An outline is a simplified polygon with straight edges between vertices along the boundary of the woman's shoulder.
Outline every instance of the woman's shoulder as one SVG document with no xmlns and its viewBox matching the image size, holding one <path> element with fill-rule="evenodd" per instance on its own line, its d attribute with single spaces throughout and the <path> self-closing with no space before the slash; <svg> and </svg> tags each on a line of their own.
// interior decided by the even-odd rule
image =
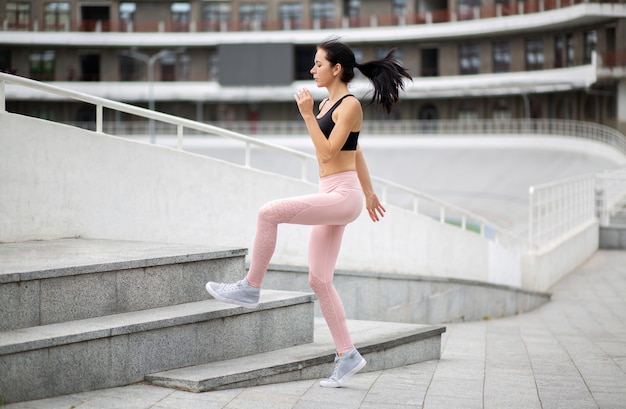
<svg viewBox="0 0 626 409">
<path fill-rule="evenodd" d="M 340 103 L 340 108 L 346 109 L 349 110 L 353 110 L 358 109 L 359 111 L 362 109 L 361 102 L 357 97 L 351 94 L 345 96 L 341 104 Z"/>
<path fill-rule="evenodd" d="M 363 115 L 361 103 L 359 99 L 352 95 L 345 97 L 342 102 L 335 111 L 337 121 L 346 120 L 350 122 L 362 120 Z"/>
</svg>

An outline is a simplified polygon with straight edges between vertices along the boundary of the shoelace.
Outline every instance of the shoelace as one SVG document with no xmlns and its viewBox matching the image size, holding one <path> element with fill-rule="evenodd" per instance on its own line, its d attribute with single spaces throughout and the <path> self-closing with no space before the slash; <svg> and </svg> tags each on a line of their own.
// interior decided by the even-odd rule
<svg viewBox="0 0 626 409">
<path fill-rule="evenodd" d="M 240 283 L 241 282 L 235 282 L 237 283 L 222 284 L 221 289 L 223 291 L 234 291 L 238 290 L 242 287 Z"/>
<path fill-rule="evenodd" d="M 333 373 L 330 377 L 329 379 L 339 380 L 338 379 L 338 371 L 340 363 L 340 362 L 342 358 L 337 355 L 336 356 L 335 361 L 335 365 Z"/>
</svg>

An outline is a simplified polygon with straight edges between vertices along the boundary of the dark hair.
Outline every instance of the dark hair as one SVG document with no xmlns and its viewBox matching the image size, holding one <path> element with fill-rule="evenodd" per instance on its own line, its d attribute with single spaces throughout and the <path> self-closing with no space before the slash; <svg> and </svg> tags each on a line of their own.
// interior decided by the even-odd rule
<svg viewBox="0 0 626 409">
<path fill-rule="evenodd" d="M 340 79 L 345 83 L 349 83 L 354 77 L 354 68 L 358 68 L 372 83 L 374 87 L 374 92 L 370 103 L 376 103 L 381 105 L 387 113 L 390 113 L 394 105 L 399 101 L 399 92 L 404 89 L 403 77 L 412 80 L 412 78 L 407 71 L 394 57 L 395 48 L 390 50 L 385 57 L 364 63 L 360 64 L 356 62 L 354 54 L 350 47 L 336 39 L 331 39 L 319 44 L 318 48 L 326 51 L 326 57 L 332 66 L 339 64 L 343 67 L 343 72 Z"/>
</svg>

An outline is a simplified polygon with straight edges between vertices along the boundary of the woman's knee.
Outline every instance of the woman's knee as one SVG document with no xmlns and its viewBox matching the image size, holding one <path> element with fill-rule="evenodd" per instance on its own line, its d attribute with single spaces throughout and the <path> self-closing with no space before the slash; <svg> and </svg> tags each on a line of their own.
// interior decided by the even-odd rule
<svg viewBox="0 0 626 409">
<path fill-rule="evenodd" d="M 323 281 L 313 274 L 309 274 L 308 282 L 310 287 L 316 294 L 321 293 L 326 293 L 329 289 L 333 288 L 333 284 L 332 280 L 328 281 Z"/>
</svg>

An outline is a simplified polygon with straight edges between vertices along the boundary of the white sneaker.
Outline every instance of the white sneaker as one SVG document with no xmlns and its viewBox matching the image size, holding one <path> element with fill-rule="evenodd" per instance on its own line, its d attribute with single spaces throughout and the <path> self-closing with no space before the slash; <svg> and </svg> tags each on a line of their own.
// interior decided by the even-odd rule
<svg viewBox="0 0 626 409">
<path fill-rule="evenodd" d="M 328 379 L 320 381 L 320 386 L 336 388 L 341 387 L 346 380 L 366 366 L 366 361 L 360 354 L 354 346 L 350 351 L 344 353 L 341 357 L 337 355 L 335 359 L 335 367 L 332 375 Z"/>
<path fill-rule="evenodd" d="M 250 286 L 245 278 L 237 282 L 229 284 L 224 283 L 208 282 L 205 287 L 208 292 L 216 299 L 223 302 L 239 305 L 251 309 L 255 308 L 258 306 L 260 295 L 260 289 Z"/>
</svg>

